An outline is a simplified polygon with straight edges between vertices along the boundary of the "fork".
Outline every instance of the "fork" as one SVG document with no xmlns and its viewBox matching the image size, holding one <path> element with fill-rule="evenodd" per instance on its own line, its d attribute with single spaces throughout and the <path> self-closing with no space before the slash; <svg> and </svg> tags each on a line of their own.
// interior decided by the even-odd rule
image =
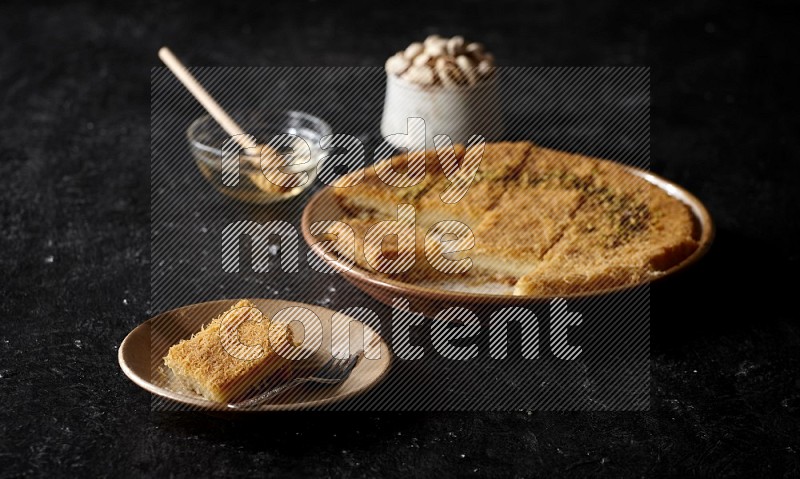
<svg viewBox="0 0 800 479">
<path fill-rule="evenodd" d="M 333 357 L 310 376 L 296 378 L 289 382 L 264 392 L 252 398 L 242 401 L 228 404 L 226 408 L 233 409 L 249 409 L 266 403 L 272 398 L 286 391 L 307 383 L 325 386 L 331 386 L 339 384 L 348 378 L 360 359 L 364 352 L 362 349 L 347 358 L 337 359 Z"/>
</svg>

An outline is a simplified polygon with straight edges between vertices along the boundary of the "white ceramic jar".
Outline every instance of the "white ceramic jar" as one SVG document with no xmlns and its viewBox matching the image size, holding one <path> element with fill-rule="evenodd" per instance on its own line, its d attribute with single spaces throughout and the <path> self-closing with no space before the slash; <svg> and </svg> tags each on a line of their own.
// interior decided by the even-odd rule
<svg viewBox="0 0 800 479">
<path fill-rule="evenodd" d="M 399 133 L 408 133 L 408 118 L 421 118 L 425 121 L 426 139 L 426 149 L 434 148 L 433 137 L 437 135 L 449 135 L 454 143 L 466 143 L 471 136 L 478 135 L 485 137 L 487 141 L 500 139 L 503 129 L 500 102 L 497 91 L 497 73 L 495 72 L 473 85 L 448 86 L 439 84 L 431 85 L 419 85 L 391 73 L 387 73 L 387 84 L 381 128 L 381 133 L 385 137 Z"/>
</svg>

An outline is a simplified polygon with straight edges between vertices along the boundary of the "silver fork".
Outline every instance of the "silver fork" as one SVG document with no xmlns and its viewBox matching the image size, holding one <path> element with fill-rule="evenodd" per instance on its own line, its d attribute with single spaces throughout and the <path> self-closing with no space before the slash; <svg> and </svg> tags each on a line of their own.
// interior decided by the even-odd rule
<svg viewBox="0 0 800 479">
<path fill-rule="evenodd" d="M 226 408 L 233 409 L 249 409 L 266 403 L 272 398 L 288 390 L 304 384 L 311 383 L 319 385 L 330 386 L 336 385 L 341 383 L 348 378 L 352 371 L 365 351 L 361 350 L 347 358 L 341 359 L 332 358 L 325 363 L 322 367 L 309 376 L 296 378 L 289 382 L 264 392 L 252 398 L 242 401 L 228 404 Z"/>
</svg>

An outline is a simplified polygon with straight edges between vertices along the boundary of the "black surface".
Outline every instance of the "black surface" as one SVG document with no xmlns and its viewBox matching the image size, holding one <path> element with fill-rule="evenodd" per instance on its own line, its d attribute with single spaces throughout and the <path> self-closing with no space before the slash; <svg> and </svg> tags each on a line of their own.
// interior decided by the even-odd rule
<svg viewBox="0 0 800 479">
<path fill-rule="evenodd" d="M 429 474 L 538 476 L 556 473 L 626 475 L 798 475 L 798 413 L 800 402 L 798 316 L 793 307 L 796 285 L 789 279 L 797 267 L 799 157 L 795 57 L 788 53 L 799 37 L 787 2 L 689 2 L 652 9 L 605 0 L 585 5 L 568 2 L 466 4 L 457 6 L 364 3 L 353 7 L 304 2 L 275 6 L 257 2 L 210 8 L 166 2 L 115 6 L 72 2 L 46 7 L 33 2 L 0 5 L 0 176 L 2 180 L 0 379 L 0 474 L 184 475 L 265 473 L 358 476 Z M 502 65 L 648 65 L 652 67 L 652 169 L 694 191 L 708 205 L 720 229 L 713 251 L 699 266 L 652 295 L 652 410 L 646 413 L 528 413 L 283 414 L 232 422 L 196 414 L 151 413 L 148 395 L 123 376 L 116 363 L 117 346 L 127 332 L 149 316 L 149 77 L 159 45 L 168 44 L 192 65 L 379 65 L 388 53 L 433 31 L 482 39 L 495 51 Z"/>
</svg>

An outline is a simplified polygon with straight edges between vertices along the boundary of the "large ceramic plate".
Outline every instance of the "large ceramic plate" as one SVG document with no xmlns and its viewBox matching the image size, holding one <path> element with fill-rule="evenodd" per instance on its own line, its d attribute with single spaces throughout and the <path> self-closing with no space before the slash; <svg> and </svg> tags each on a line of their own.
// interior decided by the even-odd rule
<svg viewBox="0 0 800 479">
<path fill-rule="evenodd" d="M 333 261 L 333 266 L 350 282 L 374 298 L 386 304 L 391 304 L 395 298 L 401 297 L 407 299 L 415 310 L 431 315 L 447 307 L 457 306 L 471 308 L 479 308 L 492 305 L 507 306 L 523 305 L 552 298 L 539 296 L 511 296 L 511 286 L 487 282 L 475 284 L 474 280 L 454 280 L 425 283 L 409 283 L 375 274 L 357 266 L 350 268 Z M 714 234 L 713 222 L 706 208 L 696 197 L 680 186 L 645 170 L 629 167 L 625 167 L 629 173 L 643 178 L 685 204 L 691 211 L 697 224 L 699 246 L 691 255 L 661 274 L 646 281 L 651 282 L 672 276 L 693 264 L 706 254 L 713 240 Z M 307 204 L 302 217 L 302 231 L 306 241 L 317 255 L 323 255 L 323 251 L 314 244 L 319 240 L 311 234 L 310 225 L 317 221 L 341 219 L 347 215 L 333 198 L 333 188 L 328 187 L 316 193 Z M 632 285 L 561 296 L 566 298 L 597 296 L 631 288 Z"/>
</svg>

